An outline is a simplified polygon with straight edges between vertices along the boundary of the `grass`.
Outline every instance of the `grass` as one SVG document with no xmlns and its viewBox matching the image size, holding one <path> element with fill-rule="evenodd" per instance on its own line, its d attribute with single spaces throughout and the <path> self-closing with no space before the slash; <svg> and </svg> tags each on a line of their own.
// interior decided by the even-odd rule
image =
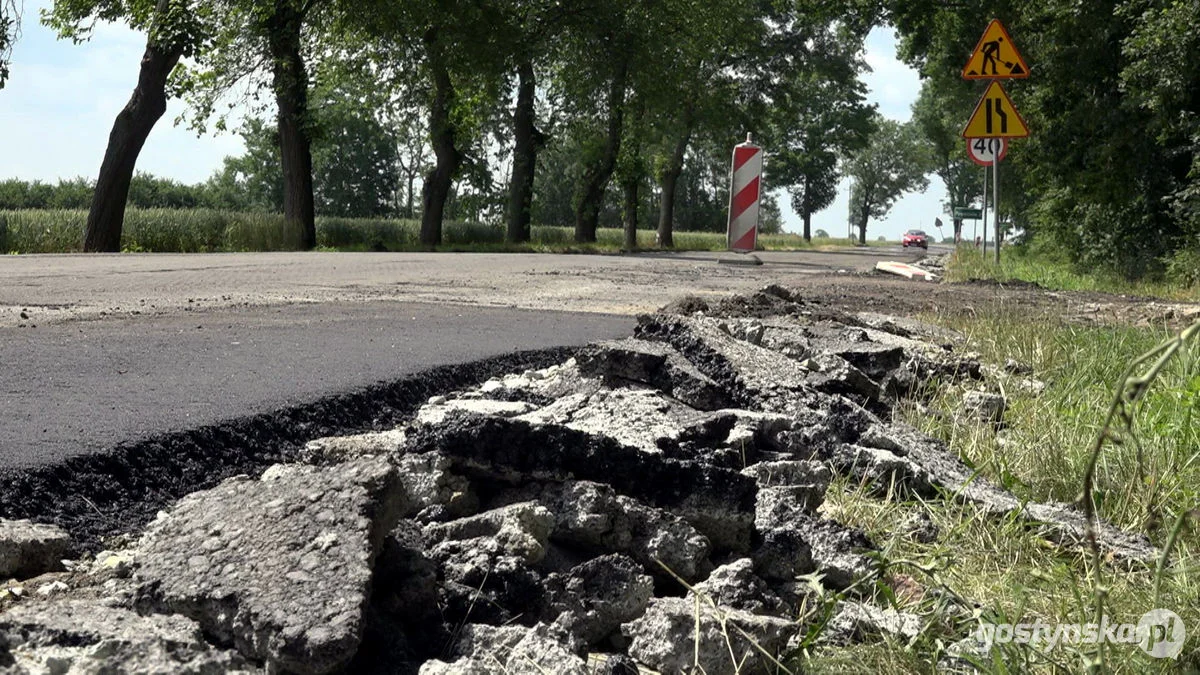
<svg viewBox="0 0 1200 675">
<path fill-rule="evenodd" d="M 187 253 L 295 250 L 299 234 L 289 230 L 282 216 L 277 214 L 232 212 L 209 210 L 129 209 L 122 234 L 122 250 L 129 252 L 172 252 Z M 595 244 L 576 244 L 572 227 L 533 226 L 529 244 L 506 244 L 502 226 L 453 221 L 444 224 L 442 251 L 500 252 L 558 252 L 613 253 L 622 251 L 624 237 L 620 228 L 599 228 Z M 87 215 L 85 211 L 26 210 L 22 211 L 0 211 L 0 251 L 11 253 L 67 253 L 80 251 Z M 418 251 L 429 250 L 418 242 L 419 222 L 410 220 L 358 219 L 319 217 L 316 222 L 318 250 L 340 251 Z M 773 234 L 760 236 L 760 247 L 770 250 L 831 249 L 853 244 L 846 239 L 818 238 L 809 243 L 796 234 Z M 726 251 L 726 238 L 722 232 L 675 232 L 675 251 Z M 638 249 L 653 249 L 657 247 L 653 230 L 638 230 Z M 873 247 L 887 242 L 869 242 Z"/>
<path fill-rule="evenodd" d="M 953 636 L 946 635 L 932 598 L 907 598 L 897 590 L 909 578 L 982 603 L 975 613 L 989 621 L 1079 623 L 1094 621 L 1098 596 L 1111 620 L 1134 623 L 1155 605 L 1155 566 L 1137 566 L 1126 571 L 1105 562 L 1097 567 L 1086 552 L 1069 552 L 1050 545 L 1019 520 L 990 517 L 967 505 L 879 502 L 860 486 L 844 481 L 830 490 L 826 510 L 844 522 L 865 528 L 895 564 L 874 592 L 880 599 L 898 598 L 901 608 L 929 618 L 929 629 L 912 646 L 889 642 L 825 650 L 808 665 L 811 672 L 932 672 Z M 901 418 L 943 441 L 985 476 L 1027 500 L 1077 502 L 1097 437 L 1127 365 L 1169 336 L 1161 330 L 1122 327 L 1082 328 L 1039 317 L 995 312 L 974 317 L 934 316 L 925 318 L 963 333 L 985 362 L 1000 363 L 1011 357 L 1029 363 L 1049 386 L 1040 397 L 1019 391 L 1013 378 L 999 380 L 1009 399 L 1008 428 L 1002 431 L 960 421 L 954 415 L 964 392 L 959 386 L 932 387 L 926 409 L 912 402 L 902 409 Z M 1146 532 L 1161 549 L 1177 519 L 1200 506 L 1200 361 L 1193 343 L 1168 364 L 1132 412 L 1135 435 L 1123 434 L 1124 443 L 1105 445 L 1096 468 L 1094 499 L 1100 515 L 1121 527 Z M 1110 646 L 1098 672 L 1196 672 L 1200 665 L 1200 538 L 1195 527 L 1185 527 L 1165 570 L 1158 606 L 1178 613 L 1191 633 L 1179 662 L 1151 658 L 1134 646 Z M 1026 647 L 1006 649 L 997 661 L 980 668 L 985 672 L 1079 672 L 1097 656 L 1086 644 L 1077 649 L 1061 645 L 1049 653 Z M 915 510 L 926 510 L 942 532 L 937 542 L 923 545 L 903 536 L 900 524 Z"/>
<path fill-rule="evenodd" d="M 1021 281 L 1033 283 L 1048 289 L 1061 290 L 1102 292 L 1173 300 L 1200 301 L 1200 286 L 1194 285 L 1190 287 L 1177 283 L 1142 280 L 1132 281 L 1105 272 L 1088 272 L 1075 269 L 1068 263 L 1031 247 L 1010 247 L 1003 249 L 999 267 L 994 262 L 993 253 L 990 249 L 986 258 L 979 249 L 963 245 L 954 252 L 947 268 L 946 280 L 956 282 L 978 279 L 993 280 L 1004 282 Z"/>
</svg>

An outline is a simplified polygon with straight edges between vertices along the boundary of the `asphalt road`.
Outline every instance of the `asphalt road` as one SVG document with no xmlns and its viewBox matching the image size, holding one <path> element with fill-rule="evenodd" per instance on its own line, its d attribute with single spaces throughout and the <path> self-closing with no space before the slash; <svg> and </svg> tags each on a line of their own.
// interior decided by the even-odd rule
<svg viewBox="0 0 1200 675">
<path fill-rule="evenodd" d="M 301 254 L 18 256 L 0 258 L 0 469 L 53 464 L 71 456 L 101 451 L 118 443 L 270 410 L 416 373 L 434 366 L 468 362 L 514 351 L 581 344 L 630 334 L 636 313 L 654 309 L 685 293 L 712 297 L 755 290 L 769 283 L 800 285 L 811 275 L 870 269 L 880 259 L 913 260 L 917 254 L 870 249 L 835 253 L 764 253 L 764 265 L 753 267 L 719 264 L 725 254 L 655 254 L 632 256 L 469 254 Z"/>
<path fill-rule="evenodd" d="M 20 468 L 54 463 L 77 454 L 95 452 L 125 441 L 267 411 L 384 381 L 394 380 L 438 365 L 468 362 L 513 351 L 584 344 L 594 340 L 628 336 L 634 325 L 633 317 L 413 303 L 377 302 L 342 306 L 311 304 L 167 315 L 148 319 L 128 318 L 70 322 L 28 330 L 0 328 L 0 359 L 4 380 L 0 396 L 0 468 Z"/>
</svg>

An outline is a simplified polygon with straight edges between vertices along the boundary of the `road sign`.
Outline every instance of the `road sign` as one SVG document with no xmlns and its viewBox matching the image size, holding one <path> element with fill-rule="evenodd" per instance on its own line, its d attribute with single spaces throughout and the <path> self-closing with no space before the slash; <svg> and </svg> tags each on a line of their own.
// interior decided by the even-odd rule
<svg viewBox="0 0 1200 675">
<path fill-rule="evenodd" d="M 985 31 L 962 72 L 963 79 L 1005 79 L 1029 77 L 1029 68 L 1013 42 L 1007 31 L 999 20 L 993 19 Z"/>
<path fill-rule="evenodd" d="M 982 218 L 982 209 L 969 208 L 963 207 L 955 207 L 953 210 L 953 214 L 954 218 L 962 220 L 978 220 Z"/>
<path fill-rule="evenodd" d="M 999 82 L 993 81 L 977 105 L 962 135 L 966 138 L 1022 138 L 1029 136 L 1029 129 Z"/>
<path fill-rule="evenodd" d="M 966 142 L 970 159 L 979 166 L 990 166 L 996 161 L 1002 161 L 1006 156 L 1008 148 L 1007 138 L 967 138 Z"/>
<path fill-rule="evenodd" d="M 762 149 L 751 143 L 748 137 L 746 142 L 735 147 L 733 157 L 733 166 L 728 228 L 728 246 L 730 250 L 741 253 L 749 253 L 755 250 L 757 238 L 763 157 Z"/>
</svg>

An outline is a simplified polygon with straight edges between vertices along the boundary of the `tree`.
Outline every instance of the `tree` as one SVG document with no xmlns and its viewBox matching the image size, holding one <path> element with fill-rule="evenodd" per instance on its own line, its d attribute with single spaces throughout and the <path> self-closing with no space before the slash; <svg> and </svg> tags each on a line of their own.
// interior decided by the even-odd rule
<svg viewBox="0 0 1200 675">
<path fill-rule="evenodd" d="M 245 153 L 238 157 L 226 157 L 223 161 L 223 167 L 210 178 L 207 185 L 213 203 L 223 208 L 242 210 L 266 211 L 278 213 L 283 210 L 283 179 L 279 156 L 278 128 L 273 125 L 269 126 L 259 118 L 250 118 L 240 132 L 246 147 Z"/>
<path fill-rule="evenodd" d="M 859 228 L 859 245 L 866 245 L 866 230 L 870 218 L 883 218 L 899 198 L 906 192 L 925 189 L 928 184 L 926 173 L 929 160 L 914 126 L 877 116 L 874 122 L 875 129 L 866 146 L 851 158 L 847 167 L 847 174 L 852 180 L 849 205 L 851 224 Z"/>
<path fill-rule="evenodd" d="M 126 203 L 138 156 L 150 132 L 166 110 L 168 78 L 182 57 L 194 55 L 199 46 L 201 32 L 196 13 L 188 0 L 57 0 L 47 18 L 48 24 L 57 29 L 60 37 L 69 37 L 78 42 L 87 39 L 96 20 L 126 19 L 134 29 L 147 31 L 147 45 L 141 62 L 137 85 L 129 101 L 114 122 L 94 191 L 85 231 L 84 250 L 90 252 L 119 252 Z"/>
<path fill-rule="evenodd" d="M 919 96 L 913 107 L 913 120 L 926 142 L 933 171 L 942 181 L 946 189 L 948 202 L 944 207 L 951 214 L 956 207 L 968 207 L 981 194 L 978 167 L 967 157 L 960 131 L 973 110 L 972 88 L 960 79 L 929 79 L 924 82 Z M 953 241 L 961 241 L 963 223 L 961 218 L 953 217 Z"/>
<path fill-rule="evenodd" d="M 10 73 L 9 65 L 13 47 L 18 37 L 21 15 L 21 9 L 16 0 L 0 0 L 0 90 L 6 83 Z"/>
<path fill-rule="evenodd" d="M 772 158 L 770 178 L 775 186 L 788 188 L 793 209 L 802 218 L 804 239 L 811 241 L 811 216 L 827 207 L 836 199 L 840 163 L 843 157 L 862 148 L 871 130 L 872 107 L 865 104 L 865 86 L 857 76 L 866 68 L 861 56 L 864 36 L 850 34 L 836 28 L 824 39 L 830 45 L 790 74 L 787 96 L 780 97 L 772 115 L 773 133 L 771 143 L 777 150 Z"/>
<path fill-rule="evenodd" d="M 373 72 L 380 86 L 422 98 L 435 162 L 423 179 L 420 242 L 428 247 L 442 243 L 442 225 L 456 181 L 468 164 L 482 162 L 468 156 L 481 142 L 486 117 L 501 97 L 505 59 L 504 30 L 497 30 L 506 20 L 501 3 L 466 0 L 437 0 L 430 2 L 394 2 L 377 0 L 355 4 L 356 10 L 348 19 L 349 42 L 375 66 Z"/>
<path fill-rule="evenodd" d="M 313 161 L 314 193 L 317 210 L 324 215 L 344 217 L 376 217 L 392 213 L 399 180 L 399 148 L 390 133 L 376 117 L 374 108 L 359 104 L 353 84 L 335 80 L 316 90 L 311 122 L 314 128 Z"/>
</svg>

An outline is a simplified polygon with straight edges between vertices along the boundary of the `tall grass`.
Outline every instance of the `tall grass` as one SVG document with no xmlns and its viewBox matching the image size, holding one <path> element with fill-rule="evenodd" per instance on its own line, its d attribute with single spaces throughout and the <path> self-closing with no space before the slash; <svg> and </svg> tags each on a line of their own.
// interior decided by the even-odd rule
<svg viewBox="0 0 1200 675">
<path fill-rule="evenodd" d="M 299 233 L 290 230 L 280 214 L 232 212 L 207 209 L 174 210 L 166 209 L 129 209 L 126 213 L 121 245 L 125 252 L 226 252 L 295 250 L 299 244 Z M 443 225 L 443 250 L 496 251 L 552 251 L 617 252 L 623 248 L 624 236 L 620 228 L 599 228 L 595 244 L 576 244 L 572 227 L 533 226 L 529 244 L 513 245 L 505 243 L 505 230 L 502 226 L 451 220 Z M 67 253 L 80 251 L 87 213 L 79 210 L 0 211 L 0 251 L 8 253 Z M 411 251 L 426 250 L 419 242 L 420 222 L 410 220 L 317 217 L 317 244 L 319 248 L 346 251 Z M 810 243 L 794 233 L 760 236 L 760 247 L 776 250 L 794 250 L 843 245 L 845 240 L 817 239 Z M 675 232 L 675 250 L 720 251 L 726 248 L 725 234 L 710 232 Z M 655 233 L 651 230 L 638 230 L 639 249 L 657 249 Z"/>
<path fill-rule="evenodd" d="M 917 576 L 923 586 L 943 585 L 957 595 L 981 602 L 976 616 L 991 621 L 1085 624 L 1094 621 L 1098 602 L 1113 622 L 1135 622 L 1149 609 L 1166 608 L 1181 615 L 1190 635 L 1180 661 L 1152 659 L 1135 646 L 1109 646 L 1101 663 L 1091 644 L 1045 652 L 1029 647 L 1008 649 L 983 672 L 1195 672 L 1200 662 L 1200 535 L 1193 522 L 1176 529 L 1200 504 L 1200 355 L 1183 347 L 1157 374 L 1157 378 L 1128 409 L 1132 430 L 1121 433 L 1121 443 L 1108 445 L 1095 463 L 1092 497 L 1100 516 L 1124 528 L 1147 533 L 1160 549 L 1174 536 L 1174 549 L 1161 573 L 1152 565 L 1135 565 L 1129 570 L 1105 562 L 1100 572 L 1087 551 L 1063 551 L 1047 543 L 1018 518 L 997 519 L 970 505 L 881 502 L 848 480 L 829 492 L 828 509 L 844 521 L 864 527 L 888 552 L 888 559 L 910 561 L 881 582 L 881 597 L 889 596 L 902 576 Z M 963 420 L 959 414 L 964 388 L 946 385 L 934 388 L 926 408 L 911 402 L 900 412 L 905 421 L 944 441 L 984 476 L 1028 500 L 1080 503 L 1099 432 L 1106 428 L 1115 387 L 1123 391 L 1127 367 L 1172 335 L 1160 329 L 1070 326 L 1046 317 L 1012 312 L 983 311 L 974 316 L 939 315 L 926 318 L 962 332 L 985 362 L 1000 363 L 1011 357 L 1028 363 L 1049 386 L 1040 397 L 1020 389 L 1018 376 L 1003 376 L 997 381 L 1011 403 L 1003 431 Z M 890 643 L 837 650 L 815 672 L 931 672 L 948 643 L 932 629 L 915 649 Z M 926 511 L 943 532 L 937 542 L 923 545 L 903 536 L 902 522 L 915 511 Z M 944 624 L 926 595 L 924 600 L 902 601 L 904 609 L 928 616 L 931 626 Z"/>
<path fill-rule="evenodd" d="M 980 250 L 969 246 L 961 246 L 951 255 L 945 279 L 956 282 L 980 279 L 1004 282 L 1021 281 L 1034 283 L 1049 289 L 1102 292 L 1181 300 L 1200 300 L 1200 286 L 1189 286 L 1183 283 L 1149 280 L 1128 280 L 1104 270 L 1078 270 L 1066 261 L 1035 248 L 1021 247 L 1003 248 L 1000 265 L 995 265 L 992 251 L 985 257 Z"/>
</svg>

